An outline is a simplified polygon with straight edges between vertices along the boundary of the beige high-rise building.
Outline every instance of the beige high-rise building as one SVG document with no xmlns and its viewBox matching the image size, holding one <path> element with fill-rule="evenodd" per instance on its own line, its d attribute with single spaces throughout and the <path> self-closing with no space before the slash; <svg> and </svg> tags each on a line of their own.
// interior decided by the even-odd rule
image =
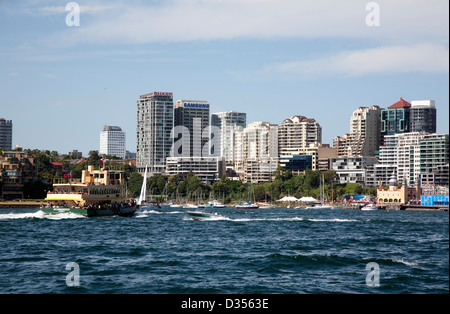
<svg viewBox="0 0 450 314">
<path fill-rule="evenodd" d="M 297 115 L 285 120 L 279 127 L 278 133 L 279 153 L 280 158 L 293 156 L 302 154 L 303 149 L 308 147 L 312 144 L 317 145 L 321 143 L 322 139 L 322 129 L 319 123 L 314 119 L 307 118 L 303 116 Z"/>
<path fill-rule="evenodd" d="M 341 137 L 339 136 L 334 139 L 333 146 L 337 148 L 339 156 L 374 156 L 375 152 L 379 150 L 381 136 L 380 135 L 380 123 L 381 107 L 374 105 L 369 107 L 360 107 L 354 111 L 350 119 L 350 132 Z"/>
</svg>

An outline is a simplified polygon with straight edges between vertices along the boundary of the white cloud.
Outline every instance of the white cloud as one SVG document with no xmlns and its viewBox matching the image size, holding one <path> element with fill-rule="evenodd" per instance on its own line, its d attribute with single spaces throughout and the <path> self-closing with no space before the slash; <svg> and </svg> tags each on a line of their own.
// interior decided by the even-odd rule
<svg viewBox="0 0 450 314">
<path fill-rule="evenodd" d="M 101 12 L 119 8 L 121 6 L 115 5 L 81 5 L 79 6 L 80 10 L 80 14 L 97 14 Z M 66 6 L 64 3 L 64 6 L 50 6 L 40 7 L 36 10 L 38 14 L 39 13 L 46 15 L 61 14 L 67 14 L 69 10 L 66 10 Z"/>
<path fill-rule="evenodd" d="M 354 0 L 335 1 L 329 0 L 316 1 L 312 0 L 301 1 L 297 0 L 168 0 L 157 4 L 149 5 L 139 1 L 115 2 L 91 7 L 85 6 L 85 11 L 94 13 L 89 21 L 84 20 L 81 28 L 75 32 L 66 31 L 65 37 L 74 42 L 88 42 L 92 43 L 107 42 L 144 43 L 166 41 L 170 42 L 242 38 L 278 38 L 282 37 L 297 38 L 336 37 L 398 40 L 436 37 L 439 41 L 448 37 L 448 0 L 442 0 L 399 0 L 395 1 L 379 0 L 381 26 L 377 27 L 368 27 L 365 22 L 367 14 L 366 5 L 368 1 Z M 80 4 L 82 12 L 84 6 Z"/>
<path fill-rule="evenodd" d="M 274 64 L 266 67 L 260 71 L 260 74 L 269 75 L 274 75 L 304 79 L 333 76 L 348 77 L 355 77 L 372 74 L 383 73 L 404 73 L 409 72 L 448 73 L 449 63 L 449 53 L 448 48 L 438 44 L 422 43 L 413 45 L 391 46 L 351 51 L 342 52 L 332 56 L 310 60 L 306 60 Z"/>
</svg>

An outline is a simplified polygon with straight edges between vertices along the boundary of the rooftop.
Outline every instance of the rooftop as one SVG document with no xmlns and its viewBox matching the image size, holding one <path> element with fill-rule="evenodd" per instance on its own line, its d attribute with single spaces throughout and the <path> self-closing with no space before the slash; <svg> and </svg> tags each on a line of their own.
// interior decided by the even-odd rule
<svg viewBox="0 0 450 314">
<path fill-rule="evenodd" d="M 400 98 L 400 101 L 397 102 L 389 107 L 390 108 L 410 108 L 411 106 L 411 104 L 403 99 L 404 98 Z"/>
</svg>

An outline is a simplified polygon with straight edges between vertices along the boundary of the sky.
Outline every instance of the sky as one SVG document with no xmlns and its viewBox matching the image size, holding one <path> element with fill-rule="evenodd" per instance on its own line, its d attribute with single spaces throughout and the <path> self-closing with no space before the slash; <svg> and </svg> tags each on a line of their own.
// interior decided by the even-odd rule
<svg viewBox="0 0 450 314">
<path fill-rule="evenodd" d="M 13 144 L 28 149 L 55 150 L 63 155 L 75 149 L 86 155 L 92 150 L 98 150 L 102 125 L 120 126 L 126 133 L 127 151 L 136 152 L 136 101 L 140 95 L 154 91 L 174 93 L 174 100 L 205 100 L 211 103 L 211 112 L 236 111 L 247 113 L 247 123 L 262 121 L 279 124 L 294 114 L 316 119 L 322 127 L 322 143 L 331 144 L 334 137 L 348 133 L 351 114 L 359 107 L 375 105 L 385 109 L 402 98 L 410 102 L 416 100 L 435 100 L 437 111 L 437 132 L 449 134 L 449 2 L 445 0 L 383 0 L 375 1 L 353 0 L 128 0 L 67 1 L 51 0 L 0 0 L 0 117 L 13 121 Z"/>
</svg>

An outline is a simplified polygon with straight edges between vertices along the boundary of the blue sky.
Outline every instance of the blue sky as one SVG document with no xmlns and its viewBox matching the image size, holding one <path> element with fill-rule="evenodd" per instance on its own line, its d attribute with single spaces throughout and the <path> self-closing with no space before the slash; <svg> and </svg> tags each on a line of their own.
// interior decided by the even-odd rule
<svg viewBox="0 0 450 314">
<path fill-rule="evenodd" d="M 257 0 L 174 0 L 156 1 L 122 0 L 76 1 L 80 8 L 80 26 L 66 26 L 66 5 L 70 1 L 30 0 L 17 1 L 0 0 L 0 117 L 13 120 L 13 144 L 28 148 L 47 149 L 65 153 L 77 149 L 85 155 L 91 150 L 99 150 L 99 134 L 103 125 L 118 125 L 127 133 L 127 150 L 136 152 L 136 101 L 141 94 L 156 91 L 174 92 L 174 101 L 181 99 L 204 100 L 210 101 L 212 112 L 235 110 L 247 113 L 247 122 L 266 121 L 278 124 L 295 114 L 317 119 L 323 129 L 323 143 L 331 144 L 334 137 L 349 132 L 349 118 L 359 106 L 378 105 L 385 108 L 395 103 L 402 97 L 408 101 L 434 99 L 438 110 L 438 133 L 449 133 L 449 6 L 448 0 L 341 1 Z M 366 18 L 378 12 L 368 3 L 375 3 L 379 10 L 379 26 L 367 26 Z"/>
</svg>

